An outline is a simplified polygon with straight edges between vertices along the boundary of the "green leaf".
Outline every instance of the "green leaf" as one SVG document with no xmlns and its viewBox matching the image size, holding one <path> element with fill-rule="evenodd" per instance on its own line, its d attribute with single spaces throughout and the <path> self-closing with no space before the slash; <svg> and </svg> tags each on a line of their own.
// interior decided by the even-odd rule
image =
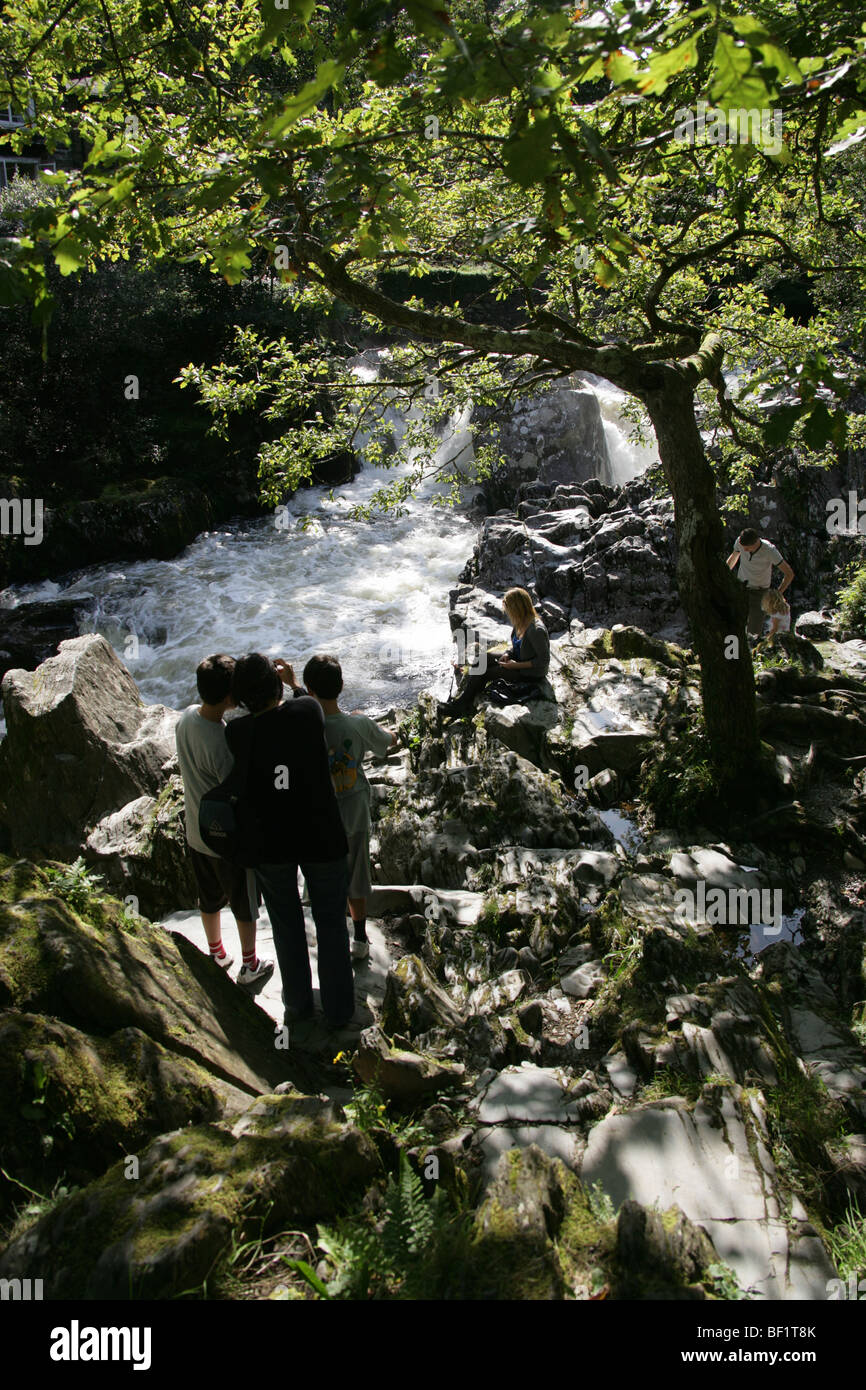
<svg viewBox="0 0 866 1390">
<path fill-rule="evenodd" d="M 673 77 L 687 68 L 694 68 L 697 62 L 698 50 L 697 40 L 700 30 L 667 52 L 655 54 L 650 58 L 648 66 L 649 76 L 639 83 L 641 92 L 659 94 L 664 91 Z"/>
<path fill-rule="evenodd" d="M 752 54 L 747 46 L 737 43 L 731 35 L 722 32 L 717 39 L 713 60 L 716 73 L 712 88 L 713 99 L 720 101 L 723 97 L 728 108 L 763 109 L 769 104 L 769 92 L 764 82 L 753 70 Z"/>
<path fill-rule="evenodd" d="M 342 79 L 345 72 L 345 64 L 329 59 L 318 65 L 315 79 L 305 84 L 299 93 L 284 102 L 280 114 L 267 126 L 267 134 L 276 139 L 291 125 L 314 109 L 325 94 Z"/>
<path fill-rule="evenodd" d="M 330 1299 L 330 1295 L 327 1287 L 307 1262 L 299 1259 L 287 1261 L 288 1266 L 294 1269 L 303 1276 L 319 1296 L 325 1299 Z M 321 1247 L 325 1248 L 324 1243 L 320 1241 Z"/>
<path fill-rule="evenodd" d="M 806 421 L 803 433 L 803 438 L 808 447 L 816 452 L 821 450 L 833 439 L 834 427 L 834 419 L 827 405 L 821 401 L 816 401 Z"/>
<path fill-rule="evenodd" d="M 74 273 L 84 265 L 86 260 L 86 253 L 80 242 L 74 236 L 67 235 L 53 248 L 53 256 L 61 274 L 67 276 Z"/>
<path fill-rule="evenodd" d="M 508 140 L 503 146 L 503 159 L 509 176 L 521 187 L 527 188 L 544 179 L 553 166 L 555 154 L 553 143 L 553 124 L 547 115 L 540 115 L 528 125 L 523 133 Z"/>
<path fill-rule="evenodd" d="M 788 404 L 780 407 L 771 414 L 765 423 L 763 432 L 766 443 L 770 446 L 780 445 L 787 441 L 796 422 L 803 412 L 804 408 L 803 404 Z"/>
</svg>

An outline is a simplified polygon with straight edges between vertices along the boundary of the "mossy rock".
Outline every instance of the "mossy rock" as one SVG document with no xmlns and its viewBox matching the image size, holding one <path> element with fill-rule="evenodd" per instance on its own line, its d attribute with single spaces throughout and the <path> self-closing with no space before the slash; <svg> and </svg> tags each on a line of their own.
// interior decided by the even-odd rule
<svg viewBox="0 0 866 1390">
<path fill-rule="evenodd" d="M 254 1002 L 189 942 L 126 912 L 116 900 L 91 893 L 79 912 L 58 896 L 37 868 L 0 859 L 0 1006 L 33 1013 L 47 1013 L 86 1031 L 107 1034 L 126 1028 L 139 1029 L 164 1047 L 203 1066 L 208 1072 L 252 1094 L 258 1094 L 295 1075 L 288 1053 L 276 1050 L 273 1022 Z"/>
<path fill-rule="evenodd" d="M 710 1297 L 718 1276 L 713 1272 L 721 1269 L 720 1261 L 713 1243 L 702 1228 L 692 1223 L 677 1206 L 662 1213 L 648 1209 L 633 1200 L 626 1200 L 620 1210 L 617 1223 L 617 1297 L 633 1299 L 704 1300 Z"/>
<path fill-rule="evenodd" d="M 61 1181 L 81 1185 L 103 1172 L 121 1154 L 129 1154 L 160 1133 L 183 1125 L 217 1118 L 223 1112 L 224 1088 L 192 1061 L 176 1056 L 135 1028 L 124 1029 L 108 1038 L 89 1036 L 59 1020 L 8 1011 L 0 1016 L 0 1168 L 18 1183 L 0 1177 L 0 1215 L 5 1216 L 22 1198 L 20 1183 L 44 1193 Z"/>
<path fill-rule="evenodd" d="M 560 1228 L 566 1209 L 565 1191 L 566 1169 L 558 1160 L 551 1160 L 535 1144 L 523 1149 L 515 1149 L 501 1155 L 493 1181 L 475 1219 L 472 1259 L 476 1297 L 523 1300 L 555 1300 L 564 1297 L 565 1283 L 559 1257 L 553 1240 Z"/>
<path fill-rule="evenodd" d="M 168 1298 L 200 1289 L 233 1242 L 334 1217 L 360 1201 L 366 1188 L 382 1174 L 376 1147 L 368 1136 L 336 1120 L 328 1104 L 290 1093 L 258 1102 L 253 1122 L 236 1126 L 235 1132 L 211 1123 L 160 1136 L 140 1157 L 136 1171 L 121 1162 L 88 1187 L 67 1197 L 9 1245 L 0 1259 L 0 1277 L 21 1277 L 20 1270 L 45 1269 L 46 1297 L 51 1299 Z"/>
</svg>

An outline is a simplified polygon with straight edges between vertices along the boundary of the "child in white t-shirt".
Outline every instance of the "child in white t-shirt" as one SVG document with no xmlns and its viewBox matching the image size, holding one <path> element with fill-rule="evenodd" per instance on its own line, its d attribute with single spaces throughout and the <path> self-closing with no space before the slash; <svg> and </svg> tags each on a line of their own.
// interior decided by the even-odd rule
<svg viewBox="0 0 866 1390">
<path fill-rule="evenodd" d="M 335 656 L 317 655 L 307 662 L 303 674 L 306 689 L 321 705 L 325 718 L 325 737 L 329 755 L 331 775 L 349 848 L 349 882 L 348 905 L 354 932 L 352 959 L 365 959 L 370 955 L 366 931 L 367 900 L 372 890 L 370 868 L 371 794 L 362 766 L 366 752 L 382 757 L 397 740 L 397 736 L 362 714 L 345 714 L 339 709 L 338 698 L 343 688 L 341 665 Z"/>
<path fill-rule="evenodd" d="M 791 612 L 790 607 L 778 589 L 769 587 L 762 596 L 761 605 L 763 612 L 771 618 L 769 637 L 780 633 L 790 632 Z"/>
</svg>

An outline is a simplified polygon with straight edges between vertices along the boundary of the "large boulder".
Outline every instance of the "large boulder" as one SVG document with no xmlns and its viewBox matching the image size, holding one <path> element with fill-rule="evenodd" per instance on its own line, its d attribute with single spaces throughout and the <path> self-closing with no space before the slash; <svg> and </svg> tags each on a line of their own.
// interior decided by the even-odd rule
<svg viewBox="0 0 866 1390">
<path fill-rule="evenodd" d="M 91 595 L 82 595 L 71 599 L 59 598 L 21 603 L 13 607 L 0 606 L 0 677 L 13 668 L 35 669 L 39 664 L 55 654 L 61 641 L 74 638 L 78 633 L 80 619 L 93 602 Z"/>
<path fill-rule="evenodd" d="M 676 552 L 671 501 L 654 495 L 648 481 L 641 476 L 618 491 L 596 482 L 532 483 L 519 487 L 518 516 L 501 512 L 487 519 L 479 532 L 474 554 L 461 576 L 461 587 L 452 597 L 452 626 L 475 626 L 488 616 L 501 618 L 501 594 L 512 585 L 526 586 L 537 599 L 554 604 L 555 630 L 561 630 L 571 618 L 609 628 L 613 622 L 625 622 L 655 633 L 685 636 L 686 628 L 676 582 Z"/>
<path fill-rule="evenodd" d="M 182 781 L 178 775 L 172 775 L 158 797 L 143 796 L 102 819 L 87 836 L 85 853 L 117 896 L 134 898 L 136 910 L 155 921 L 183 906 L 192 906 L 197 900 L 198 892 L 186 843 Z"/>
<path fill-rule="evenodd" d="M 160 1136 L 140 1156 L 132 1173 L 124 1162 L 116 1164 L 101 1179 L 66 1198 L 10 1244 L 0 1258 L 0 1276 L 13 1279 L 36 1269 L 45 1271 L 46 1298 L 55 1299 L 171 1298 L 202 1284 L 232 1242 L 330 1219 L 363 1196 L 364 1190 L 382 1171 L 376 1147 L 367 1135 L 340 1122 L 332 1106 L 316 1097 L 291 1093 L 264 1097 L 230 1129 L 213 1123 Z"/>
<path fill-rule="evenodd" d="M 75 907 L 58 895 L 45 872 L 23 861 L 15 864 L 0 858 L 0 1007 L 50 1015 L 90 1032 L 106 1035 L 125 1029 L 137 1029 L 171 1052 L 190 1059 L 223 1080 L 251 1094 L 260 1094 L 293 1074 L 287 1052 L 276 1048 L 273 1022 L 218 967 L 189 942 L 126 912 L 115 900 L 90 895 L 84 900 L 76 896 Z"/>
<path fill-rule="evenodd" d="M 175 756 L 174 730 L 179 714 L 162 706 L 145 706 L 131 676 L 103 637 L 90 634 L 61 643 L 58 655 L 44 662 L 35 672 L 9 670 L 1 685 L 8 735 L 0 747 L 0 815 L 8 828 L 16 852 L 68 858 L 76 856 L 88 832 L 102 819 L 142 796 L 159 796 Z"/>
<path fill-rule="evenodd" d="M 136 1028 L 121 1029 L 107 1037 L 90 1035 L 60 1020 L 29 1013 L 0 1012 L 0 1172 L 14 1175 L 15 1183 L 0 1175 L 0 1211 L 5 1216 L 21 1197 L 20 1182 L 35 1190 L 48 1191 L 61 1180 L 78 1185 L 99 1175 L 122 1154 L 131 1154 L 161 1132 L 221 1117 L 226 1101 L 236 1101 L 243 1093 L 228 1087 L 193 1060 L 174 1053 Z"/>
</svg>

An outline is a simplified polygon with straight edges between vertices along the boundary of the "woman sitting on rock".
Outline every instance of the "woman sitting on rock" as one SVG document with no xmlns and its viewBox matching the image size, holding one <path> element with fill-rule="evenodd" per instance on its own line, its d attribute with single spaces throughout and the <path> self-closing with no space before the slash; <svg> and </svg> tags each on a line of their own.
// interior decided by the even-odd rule
<svg viewBox="0 0 866 1390">
<path fill-rule="evenodd" d="M 547 674 L 550 661 L 550 645 L 548 633 L 536 611 L 529 593 L 524 588 L 512 588 L 505 593 L 503 605 L 505 613 L 512 625 L 510 651 L 489 662 L 484 671 L 468 675 L 463 688 L 455 699 L 439 706 L 440 714 L 457 717 L 468 713 L 478 692 L 490 684 L 489 698 L 496 704 L 505 705 L 536 697 Z"/>
</svg>

